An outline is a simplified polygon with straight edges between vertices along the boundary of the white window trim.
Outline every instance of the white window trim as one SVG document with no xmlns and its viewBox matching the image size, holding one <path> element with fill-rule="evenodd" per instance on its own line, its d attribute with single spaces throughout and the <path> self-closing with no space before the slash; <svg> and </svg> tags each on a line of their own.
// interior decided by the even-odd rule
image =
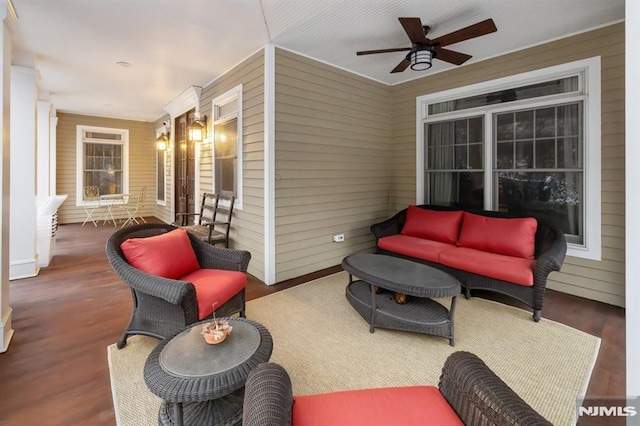
<svg viewBox="0 0 640 426">
<path fill-rule="evenodd" d="M 118 133 L 122 135 L 123 157 L 122 161 L 123 177 L 123 194 L 129 193 L 129 129 L 123 129 L 92 126 L 77 125 L 76 129 L 76 206 L 94 205 L 98 205 L 100 201 L 88 202 L 84 202 L 84 148 L 84 131 L 110 133 Z M 123 201 L 111 201 L 112 204 L 123 204 Z M 105 139 L 104 144 L 111 143 Z"/>
<path fill-rule="evenodd" d="M 416 202 L 420 204 L 424 203 L 424 175 L 425 171 L 424 124 L 429 118 L 427 105 L 431 104 L 500 90 L 508 87 L 521 86 L 571 74 L 584 73 L 584 94 L 586 98 L 584 104 L 584 116 L 585 130 L 584 134 L 585 212 L 585 239 L 583 245 L 568 244 L 567 255 L 577 257 L 600 261 L 602 252 L 601 219 L 601 58 L 599 56 L 586 59 L 479 83 L 431 94 L 416 97 Z M 458 113 L 467 115 L 476 109 L 470 109 L 450 114 L 438 114 L 438 117 L 452 117 Z M 485 151 L 485 165 L 491 164 L 491 153 Z M 523 104 L 534 104 L 535 100 L 522 101 Z M 485 201 L 492 194 L 485 194 Z M 518 104 L 521 102 L 512 102 L 509 106 Z"/>
<path fill-rule="evenodd" d="M 156 148 L 156 156 L 155 160 L 156 172 L 155 197 L 157 205 L 164 206 L 166 207 L 167 203 L 167 178 L 168 180 L 167 171 L 167 152 L 169 151 L 170 141 L 167 141 L 165 148 L 163 152 L 163 163 L 164 185 L 164 201 L 157 198 L 158 189 L 157 174 L 157 168 L 158 164 L 157 157 L 157 145 Z M 165 133 L 166 126 L 163 126 L 156 129 L 156 139 L 162 135 L 162 133 Z"/>
<path fill-rule="evenodd" d="M 224 122 L 237 117 L 237 158 L 236 185 L 237 191 L 234 209 L 243 210 L 243 108 L 243 86 L 241 84 L 218 96 L 212 100 L 212 136 L 211 140 L 215 142 L 215 132 L 216 124 Z M 221 118 L 217 117 L 217 107 L 234 100 L 237 102 L 237 113 L 232 115 L 228 115 Z M 212 172 L 212 191 L 215 192 L 215 179 L 216 175 L 215 168 L 215 151 L 212 144 L 211 150 Z"/>
</svg>

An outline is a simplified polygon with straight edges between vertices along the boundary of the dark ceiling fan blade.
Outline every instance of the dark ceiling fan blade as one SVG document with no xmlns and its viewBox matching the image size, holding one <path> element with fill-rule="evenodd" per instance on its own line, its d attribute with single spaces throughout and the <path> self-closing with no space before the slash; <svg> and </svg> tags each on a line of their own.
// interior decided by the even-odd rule
<svg viewBox="0 0 640 426">
<path fill-rule="evenodd" d="M 442 48 L 436 48 L 436 54 L 435 58 L 443 61 L 451 63 L 456 65 L 460 65 L 473 57 L 473 56 L 462 53 Z"/>
<path fill-rule="evenodd" d="M 395 73 L 402 72 L 410 65 L 410 61 L 406 59 L 405 59 L 399 63 L 391 72 L 391 73 Z"/>
<path fill-rule="evenodd" d="M 434 44 L 437 43 L 441 46 L 445 46 L 463 41 L 491 33 L 497 31 L 494 21 L 491 19 L 486 20 L 453 32 L 432 40 L 430 42 Z"/>
<path fill-rule="evenodd" d="M 404 18 L 400 17 L 402 18 L 398 18 L 400 22 L 412 43 L 426 44 L 427 40 L 425 36 L 423 27 L 420 18 Z"/>
<path fill-rule="evenodd" d="M 365 55 L 383 53 L 398 52 L 403 51 L 407 51 L 411 50 L 410 46 L 405 48 L 394 48 L 377 50 L 361 51 L 360 51 L 355 54 L 360 55 Z"/>
</svg>

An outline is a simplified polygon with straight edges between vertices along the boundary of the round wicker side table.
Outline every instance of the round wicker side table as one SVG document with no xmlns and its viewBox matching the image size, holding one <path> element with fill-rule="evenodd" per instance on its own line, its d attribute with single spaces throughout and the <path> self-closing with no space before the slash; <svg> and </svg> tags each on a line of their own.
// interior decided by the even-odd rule
<svg viewBox="0 0 640 426">
<path fill-rule="evenodd" d="M 202 325 L 211 321 L 207 320 L 192 325 L 174 336 L 164 340 L 150 353 L 144 368 L 144 378 L 148 388 L 163 400 L 159 413 L 159 425 L 199 425 L 204 424 L 227 425 L 240 425 L 242 418 L 242 408 L 245 382 L 249 372 L 259 364 L 268 361 L 272 353 L 273 343 L 271 335 L 265 327 L 258 323 L 244 318 L 226 318 L 233 329 L 224 342 L 214 345 L 207 344 L 201 334 Z"/>
</svg>

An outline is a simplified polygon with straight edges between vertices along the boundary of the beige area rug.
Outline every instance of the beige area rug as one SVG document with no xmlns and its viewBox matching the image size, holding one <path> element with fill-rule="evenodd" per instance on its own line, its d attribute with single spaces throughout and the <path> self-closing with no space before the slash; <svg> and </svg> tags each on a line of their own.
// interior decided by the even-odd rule
<svg viewBox="0 0 640 426">
<path fill-rule="evenodd" d="M 248 302 L 247 317 L 264 324 L 273 336 L 274 348 L 271 360 L 284 366 L 291 376 L 295 394 L 309 394 L 351 389 L 426 384 L 437 385 L 441 369 L 447 356 L 458 350 L 465 350 L 476 354 L 533 407 L 557 426 L 574 424 L 577 397 L 584 395 L 599 349 L 601 339 L 543 318 L 540 323 L 533 322 L 529 312 L 478 298 L 465 299 L 459 296 L 455 314 L 455 348 L 450 347 L 447 339 L 415 333 L 378 329 L 371 335 L 368 325 L 347 301 L 344 293 L 349 276 L 342 272 L 337 274 Z M 147 356 L 157 343 L 156 339 L 134 335 L 120 352 L 112 345 L 107 347 L 115 411 L 118 424 L 122 426 L 156 425 L 160 400 L 147 390 L 141 373 Z"/>
</svg>

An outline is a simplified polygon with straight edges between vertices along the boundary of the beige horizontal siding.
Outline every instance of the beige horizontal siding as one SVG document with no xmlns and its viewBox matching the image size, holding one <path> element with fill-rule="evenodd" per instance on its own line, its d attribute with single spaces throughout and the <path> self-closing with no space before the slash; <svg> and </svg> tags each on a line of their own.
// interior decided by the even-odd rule
<svg viewBox="0 0 640 426">
<path fill-rule="evenodd" d="M 243 208 L 234 210 L 230 238 L 230 247 L 250 251 L 252 256 L 249 266 L 249 273 L 263 281 L 265 268 L 264 261 L 264 53 L 262 49 L 202 89 L 200 111 L 209 118 L 209 133 L 212 129 L 212 102 L 216 97 L 241 84 L 243 85 L 243 152 L 243 183 Z M 214 190 L 212 158 L 212 143 L 202 144 L 200 160 L 200 192 L 210 192 Z"/>
<path fill-rule="evenodd" d="M 57 138 L 56 158 L 57 186 L 56 190 L 58 194 L 68 194 L 68 198 L 58 210 L 60 224 L 84 222 L 86 215 L 83 206 L 76 206 L 76 162 L 77 126 L 94 126 L 129 130 L 129 192 L 133 194 L 139 193 L 145 186 L 147 191 L 146 199 L 139 209 L 139 215 L 146 216 L 152 216 L 155 212 L 155 184 L 156 180 L 155 171 L 155 129 L 153 123 L 82 115 L 59 112 L 56 132 Z M 114 207 L 114 217 L 119 218 L 126 218 L 126 213 Z"/>
<path fill-rule="evenodd" d="M 374 250 L 373 237 L 369 229 L 372 224 L 386 217 L 387 212 L 388 184 L 391 177 L 389 157 L 391 124 L 389 105 L 390 88 L 287 51 L 276 49 L 276 143 L 275 147 L 276 183 L 276 281 L 281 281 L 340 264 L 344 257 L 355 252 Z M 331 242 L 334 234 L 345 234 L 345 241 L 340 243 Z"/>
<path fill-rule="evenodd" d="M 625 206 L 624 185 L 625 164 L 624 159 L 624 24 L 621 23 L 549 43 L 394 86 L 392 92 L 394 162 L 392 179 L 390 187 L 390 214 L 415 202 L 416 181 L 415 170 L 415 98 L 419 96 L 499 78 L 595 56 L 601 56 L 602 72 L 602 257 L 602 262 L 568 257 L 560 273 L 551 273 L 549 288 L 617 305 L 624 306 L 624 210 Z"/>
</svg>

